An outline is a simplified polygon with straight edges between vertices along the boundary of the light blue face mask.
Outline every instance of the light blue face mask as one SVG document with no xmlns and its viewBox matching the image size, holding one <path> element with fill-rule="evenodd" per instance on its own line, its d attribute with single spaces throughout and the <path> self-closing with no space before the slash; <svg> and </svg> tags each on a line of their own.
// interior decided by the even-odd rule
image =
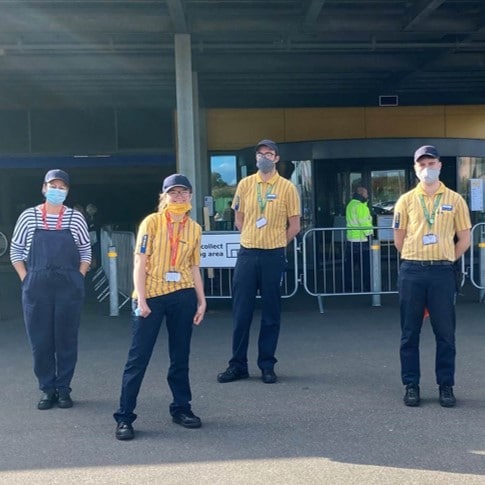
<svg viewBox="0 0 485 485">
<path fill-rule="evenodd" d="M 65 200 L 67 196 L 67 192 L 68 191 L 55 188 L 53 188 L 49 187 L 45 192 L 44 196 L 48 202 L 54 205 L 58 205 L 62 204 Z"/>
</svg>

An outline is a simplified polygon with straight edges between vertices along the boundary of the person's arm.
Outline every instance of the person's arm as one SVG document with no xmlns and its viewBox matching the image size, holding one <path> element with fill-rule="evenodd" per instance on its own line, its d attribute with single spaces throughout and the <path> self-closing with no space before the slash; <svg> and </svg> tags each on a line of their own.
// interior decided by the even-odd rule
<svg viewBox="0 0 485 485">
<path fill-rule="evenodd" d="M 236 211 L 235 214 L 235 225 L 237 229 L 241 232 L 243 227 L 244 221 L 244 213 L 240 212 L 241 211 Z"/>
<path fill-rule="evenodd" d="M 17 261 L 12 264 L 19 277 L 21 281 L 23 281 L 27 273 L 26 267 L 24 261 Z"/>
<path fill-rule="evenodd" d="M 133 276 L 134 288 L 137 296 L 137 300 L 138 308 L 140 312 L 140 316 L 147 317 L 151 312 L 151 311 L 147 304 L 146 299 L 145 285 L 146 281 L 146 272 L 147 254 L 135 253 Z"/>
<path fill-rule="evenodd" d="M 455 261 L 459 259 L 467 250 L 470 246 L 471 242 L 470 228 L 465 230 L 459 231 L 456 232 L 456 236 L 457 240 L 455 244 Z"/>
<path fill-rule="evenodd" d="M 293 239 L 300 231 L 301 226 L 300 225 L 300 217 L 301 216 L 297 215 L 296 216 L 292 216 L 288 218 L 288 227 L 286 232 L 287 244 L 289 244 Z"/>
<path fill-rule="evenodd" d="M 406 230 L 402 229 L 394 229 L 394 244 L 399 253 L 403 252 L 402 251 L 404 241 L 406 234 Z"/>
<path fill-rule="evenodd" d="M 83 261 L 80 263 L 80 267 L 79 270 L 82 275 L 85 276 L 88 271 L 90 267 L 90 262 Z"/>
<path fill-rule="evenodd" d="M 72 218 L 74 223 L 73 226 L 77 234 L 77 246 L 81 259 L 79 269 L 79 271 L 84 277 L 89 270 L 91 263 L 92 255 L 92 251 L 89 234 L 88 226 L 85 218 L 82 213 L 73 209 L 73 213 Z"/>
<path fill-rule="evenodd" d="M 202 321 L 204 317 L 206 310 L 206 301 L 199 266 L 193 265 L 191 269 L 194 282 L 194 287 L 196 292 L 197 298 L 197 310 L 194 316 L 193 323 L 198 326 Z"/>
</svg>

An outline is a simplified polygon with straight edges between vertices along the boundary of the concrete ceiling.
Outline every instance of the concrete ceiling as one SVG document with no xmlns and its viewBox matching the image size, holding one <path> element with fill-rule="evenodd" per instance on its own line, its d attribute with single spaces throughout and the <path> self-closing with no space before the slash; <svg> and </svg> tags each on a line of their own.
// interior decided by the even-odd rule
<svg viewBox="0 0 485 485">
<path fill-rule="evenodd" d="M 461 0 L 206 0 L 0 0 L 0 105 L 3 109 L 78 105 L 86 107 L 175 106 L 174 33 L 190 33 L 192 41 L 193 69 L 198 73 L 200 104 L 205 107 L 377 106 L 379 95 L 398 94 L 400 105 L 431 104 L 485 104 L 485 2 Z"/>
</svg>

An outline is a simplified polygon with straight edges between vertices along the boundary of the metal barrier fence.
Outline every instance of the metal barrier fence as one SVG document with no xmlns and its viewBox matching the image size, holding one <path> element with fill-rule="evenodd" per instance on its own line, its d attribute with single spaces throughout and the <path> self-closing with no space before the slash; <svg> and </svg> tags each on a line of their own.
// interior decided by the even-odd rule
<svg viewBox="0 0 485 485">
<path fill-rule="evenodd" d="M 288 263 L 286 270 L 282 276 L 282 298 L 289 298 L 297 293 L 300 283 L 309 295 L 317 297 L 321 313 L 323 313 L 323 297 L 334 296 L 369 295 L 373 306 L 380 306 L 381 295 L 398 293 L 397 287 L 400 259 L 392 238 L 392 228 L 373 227 L 377 237 L 368 242 L 352 243 L 346 241 L 346 227 L 310 229 L 302 235 L 300 246 L 295 239 L 288 247 L 286 253 Z M 98 300 L 102 301 L 110 295 L 110 275 L 113 263 L 107 255 L 116 254 L 116 278 L 118 285 L 116 290 L 123 299 L 119 309 L 129 301 L 133 286 L 132 279 L 135 236 L 133 232 L 102 230 L 100 235 L 101 251 L 101 266 L 96 272 L 93 279 Z M 460 261 L 462 276 L 461 287 L 468 275 L 472 284 L 481 291 L 481 301 L 485 300 L 485 223 L 479 223 L 472 228 L 472 247 L 469 258 L 470 268 L 466 267 L 464 256 Z M 232 297 L 232 285 L 233 267 L 202 267 L 201 271 L 207 298 L 219 299 Z"/>
<path fill-rule="evenodd" d="M 472 227 L 471 235 L 470 264 L 469 274 L 471 283 L 478 289 L 480 290 L 480 301 L 485 301 L 485 223 L 479 223 Z"/>
<path fill-rule="evenodd" d="M 378 239 L 373 239 L 369 242 L 353 243 L 346 241 L 346 227 L 340 228 L 322 228 L 310 229 L 303 235 L 302 242 L 303 264 L 303 285 L 307 293 L 318 298 L 320 309 L 323 313 L 323 306 L 322 297 L 327 296 L 372 295 L 372 306 L 380 306 L 380 295 L 397 293 L 397 279 L 400 261 L 399 254 L 394 246 L 392 239 L 392 228 L 374 227 L 378 235 Z"/>
<path fill-rule="evenodd" d="M 323 297 L 330 296 L 371 295 L 373 306 L 381 306 L 381 295 L 398 293 L 397 285 L 400 262 L 400 257 L 393 240 L 392 228 L 377 226 L 372 228 L 377 236 L 367 243 L 349 243 L 346 239 L 347 228 L 320 228 L 308 230 L 303 236 L 302 242 L 303 264 L 303 286 L 308 294 L 317 297 L 320 310 L 323 314 Z M 461 274 L 460 289 L 464 285 L 467 274 L 464 255 L 459 262 Z M 481 281 L 485 282 L 485 228 L 482 236 L 483 246 L 481 268 L 484 273 Z"/>
<path fill-rule="evenodd" d="M 106 299 L 110 294 L 110 274 L 117 274 L 116 275 L 116 281 L 115 290 L 122 299 L 121 303 L 118 302 L 116 306 L 120 309 L 129 301 L 133 286 L 133 258 L 135 243 L 135 237 L 134 233 L 127 231 L 112 231 L 108 228 L 103 228 L 100 232 L 101 258 L 101 265 L 95 272 L 92 279 L 97 300 L 100 302 Z M 113 263 L 116 267 L 114 273 L 112 267 Z M 111 291 L 113 291 L 113 285 L 111 285 Z"/>
<path fill-rule="evenodd" d="M 201 268 L 206 298 L 220 299 L 225 298 L 232 298 L 232 279 L 234 268 L 225 268 Z M 298 291 L 299 278 L 298 267 L 299 269 L 298 258 L 298 247 L 295 240 L 288 245 L 286 251 L 287 265 L 286 270 L 282 276 L 281 287 L 282 298 L 288 298 L 294 295 Z"/>
</svg>

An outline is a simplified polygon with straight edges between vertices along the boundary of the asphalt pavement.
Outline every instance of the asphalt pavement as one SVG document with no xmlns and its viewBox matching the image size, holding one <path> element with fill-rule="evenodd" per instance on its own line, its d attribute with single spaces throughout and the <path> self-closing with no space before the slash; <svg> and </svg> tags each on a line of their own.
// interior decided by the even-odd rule
<svg viewBox="0 0 485 485">
<path fill-rule="evenodd" d="M 0 271 L 0 364 L 1 374 L 0 453 L 0 484 L 221 484 L 462 484 L 485 484 L 485 309 L 471 289 L 457 303 L 457 368 L 455 392 L 459 404 L 453 409 L 440 408 L 434 374 L 434 339 L 428 322 L 424 322 L 421 346 L 422 372 L 420 408 L 406 408 L 402 401 L 403 391 L 399 375 L 399 321 L 396 295 L 383 297 L 381 307 L 372 307 L 368 296 L 326 298 L 324 315 L 318 312 L 317 299 L 301 294 L 283 302 L 283 317 L 276 369 L 280 381 L 270 385 L 261 382 L 256 360 L 259 309 L 255 315 L 250 344 L 250 379 L 219 385 L 215 375 L 226 368 L 231 346 L 230 301 L 211 300 L 204 323 L 194 331 L 191 359 L 192 409 L 204 421 L 202 429 L 189 430 L 172 423 L 168 411 L 171 396 L 166 381 L 168 360 L 166 332 L 161 332 L 139 396 L 135 440 L 123 443 L 114 439 L 115 423 L 111 415 L 117 407 L 122 371 L 130 342 L 130 314 L 123 308 L 119 317 L 109 317 L 108 302 L 98 303 L 91 296 L 85 306 L 80 333 L 79 360 L 72 386 L 73 408 L 40 411 L 35 408 L 40 395 L 32 370 L 32 362 L 21 314 L 19 285 L 12 271 Z"/>
</svg>

